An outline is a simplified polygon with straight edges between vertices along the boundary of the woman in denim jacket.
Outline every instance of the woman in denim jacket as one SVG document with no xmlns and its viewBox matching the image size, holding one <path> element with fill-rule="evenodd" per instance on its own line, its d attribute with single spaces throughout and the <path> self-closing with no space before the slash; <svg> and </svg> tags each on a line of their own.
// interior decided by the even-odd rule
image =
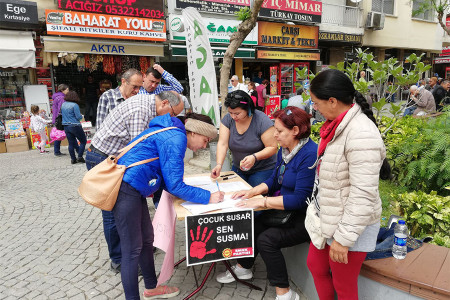
<svg viewBox="0 0 450 300">
<path fill-rule="evenodd" d="M 82 128 L 80 121 L 83 117 L 80 112 L 79 107 L 77 103 L 79 102 L 79 97 L 75 91 L 69 91 L 65 96 L 65 101 L 61 107 L 62 123 L 69 143 L 68 150 L 71 157 L 71 163 L 74 164 L 78 162 L 83 163 L 85 162 L 83 155 L 87 141 L 86 136 Z M 78 153 L 78 159 L 75 154 L 75 150 Z M 77 139 L 80 143 L 79 147 Z"/>
</svg>

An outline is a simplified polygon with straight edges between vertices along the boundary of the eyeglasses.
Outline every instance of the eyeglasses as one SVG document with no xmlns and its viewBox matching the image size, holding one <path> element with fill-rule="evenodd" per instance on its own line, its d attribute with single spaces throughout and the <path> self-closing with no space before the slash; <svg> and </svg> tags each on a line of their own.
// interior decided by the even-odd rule
<svg viewBox="0 0 450 300">
<path fill-rule="evenodd" d="M 286 164 L 284 163 L 280 166 L 280 170 L 278 178 L 278 183 L 281 185 L 283 181 L 284 175 L 286 168 Z"/>
</svg>

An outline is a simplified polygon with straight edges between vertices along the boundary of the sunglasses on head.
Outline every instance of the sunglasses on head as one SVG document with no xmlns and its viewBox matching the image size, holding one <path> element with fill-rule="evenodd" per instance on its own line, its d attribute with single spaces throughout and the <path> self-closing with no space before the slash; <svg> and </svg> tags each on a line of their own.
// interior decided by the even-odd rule
<svg viewBox="0 0 450 300">
<path fill-rule="evenodd" d="M 245 97 L 238 94 L 232 94 L 232 95 L 228 97 L 226 101 L 227 101 L 229 105 L 228 106 L 232 108 L 235 108 L 240 104 L 248 105 L 248 102 L 246 98 Z"/>
</svg>

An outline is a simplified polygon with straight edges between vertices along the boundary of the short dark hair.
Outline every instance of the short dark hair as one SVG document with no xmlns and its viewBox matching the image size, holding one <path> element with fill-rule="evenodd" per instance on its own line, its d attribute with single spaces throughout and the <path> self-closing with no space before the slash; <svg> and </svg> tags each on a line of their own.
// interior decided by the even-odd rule
<svg viewBox="0 0 450 300">
<path fill-rule="evenodd" d="M 146 72 L 145 74 L 148 75 L 151 73 L 156 79 L 160 79 L 162 78 L 162 74 L 158 71 L 152 67 L 149 67 Z"/>
<path fill-rule="evenodd" d="M 299 127 L 299 132 L 295 138 L 299 140 L 310 136 L 311 130 L 311 125 L 310 121 L 311 115 L 307 113 L 303 110 L 297 107 L 293 106 L 289 106 L 284 109 L 276 111 L 273 115 L 273 118 L 281 121 L 286 128 L 291 129 L 295 126 Z"/>
<path fill-rule="evenodd" d="M 225 107 L 229 107 L 233 109 L 239 107 L 247 111 L 248 112 L 249 111 L 253 114 L 255 110 L 255 106 L 253 101 L 249 95 L 245 92 L 241 90 L 237 90 L 232 92 L 228 93 L 224 103 Z"/>
<path fill-rule="evenodd" d="M 263 85 L 269 85 L 269 81 L 266 79 L 265 78 L 262 82 Z"/>
<path fill-rule="evenodd" d="M 69 91 L 65 96 L 65 98 L 64 96 L 65 101 L 69 102 L 73 102 L 78 103 L 80 99 L 78 95 L 75 91 Z"/>
</svg>

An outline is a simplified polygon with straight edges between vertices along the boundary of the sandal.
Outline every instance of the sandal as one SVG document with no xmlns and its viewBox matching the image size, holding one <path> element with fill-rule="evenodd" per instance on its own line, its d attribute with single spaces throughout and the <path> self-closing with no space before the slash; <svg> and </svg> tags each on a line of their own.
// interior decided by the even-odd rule
<svg viewBox="0 0 450 300">
<path fill-rule="evenodd" d="M 159 286 L 154 289 L 149 290 L 145 290 L 143 294 L 143 298 L 147 300 L 154 299 L 162 298 L 165 299 L 177 296 L 180 292 L 180 290 L 176 287 L 166 286 L 163 285 Z"/>
</svg>

